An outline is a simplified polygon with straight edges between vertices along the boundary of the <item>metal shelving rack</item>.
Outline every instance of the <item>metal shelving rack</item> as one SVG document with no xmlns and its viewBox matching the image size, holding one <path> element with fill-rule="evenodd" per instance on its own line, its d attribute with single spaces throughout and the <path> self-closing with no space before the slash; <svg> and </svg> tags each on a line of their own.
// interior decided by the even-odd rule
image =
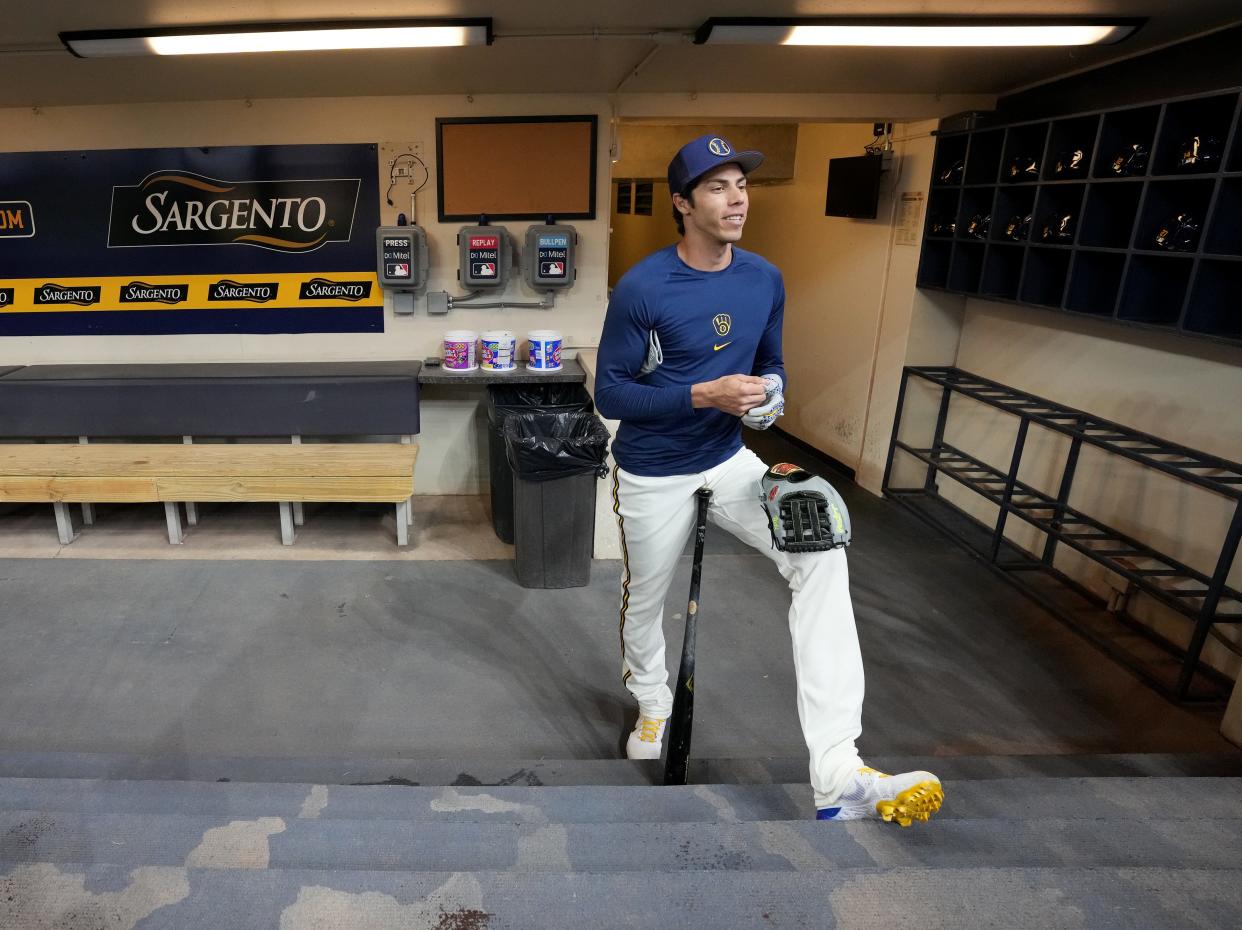
<svg viewBox="0 0 1242 930">
<path fill-rule="evenodd" d="M 883 492 L 958 541 L 1158 691 L 1181 703 L 1218 703 L 1227 699 L 1232 682 L 1199 662 L 1206 640 L 1214 624 L 1242 623 L 1242 593 L 1226 584 L 1242 535 L 1242 465 L 1155 437 L 952 367 L 907 367 L 903 372 L 893 432 L 883 483 Z M 1218 494 L 1234 508 L 1213 574 L 1204 574 L 1068 504 L 1080 453 L 1085 444 Z M 1164 659 L 1179 659 L 1173 681 L 1155 663 L 1126 647 L 1099 622 L 1085 622 L 1083 613 L 1032 580 L 1034 576 L 1052 578 L 1086 598 L 1095 607 L 1102 607 L 1101 599 L 1052 565 L 1059 545 L 1067 546 L 1125 579 L 1136 588 L 1194 622 L 1188 646 L 1183 648 L 1122 615 L 1108 615 L 1109 623 L 1119 618 L 1132 632 L 1157 648 Z M 952 395 L 962 395 L 1019 418 L 1017 435 L 1007 473 L 944 441 Z M 1058 492 L 1054 496 L 1017 479 L 1029 431 L 1035 425 L 1071 438 Z M 899 438 L 909 378 L 920 378 L 942 389 L 939 411 L 931 447 L 914 447 Z M 942 473 L 998 507 L 996 525 L 988 527 L 940 495 L 935 478 Z M 922 486 L 892 487 L 893 458 L 898 449 L 928 466 Z M 1004 536 L 1009 517 L 1020 519 L 1045 534 L 1044 550 L 1036 555 L 1019 548 Z"/>
</svg>

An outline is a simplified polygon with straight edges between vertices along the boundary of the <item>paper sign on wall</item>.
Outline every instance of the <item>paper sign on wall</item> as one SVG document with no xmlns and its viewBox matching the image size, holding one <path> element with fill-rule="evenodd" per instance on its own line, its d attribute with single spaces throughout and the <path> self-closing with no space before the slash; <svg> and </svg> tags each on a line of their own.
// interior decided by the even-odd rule
<svg viewBox="0 0 1242 930">
<path fill-rule="evenodd" d="M 902 193 L 900 198 L 897 224 L 895 234 L 895 244 L 900 245 L 917 246 L 921 238 L 922 208 L 925 197 L 924 191 Z"/>
</svg>

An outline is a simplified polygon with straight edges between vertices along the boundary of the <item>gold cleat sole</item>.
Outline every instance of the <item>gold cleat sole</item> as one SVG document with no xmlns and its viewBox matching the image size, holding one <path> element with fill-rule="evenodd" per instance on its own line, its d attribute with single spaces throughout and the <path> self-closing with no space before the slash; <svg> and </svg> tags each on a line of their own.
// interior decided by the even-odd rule
<svg viewBox="0 0 1242 930">
<path fill-rule="evenodd" d="M 939 781 L 926 781 L 917 784 L 901 792 L 892 800 L 879 801 L 876 805 L 876 811 L 885 822 L 895 821 L 903 827 L 909 827 L 916 820 L 925 822 L 940 809 L 944 799 L 943 787 Z"/>
</svg>

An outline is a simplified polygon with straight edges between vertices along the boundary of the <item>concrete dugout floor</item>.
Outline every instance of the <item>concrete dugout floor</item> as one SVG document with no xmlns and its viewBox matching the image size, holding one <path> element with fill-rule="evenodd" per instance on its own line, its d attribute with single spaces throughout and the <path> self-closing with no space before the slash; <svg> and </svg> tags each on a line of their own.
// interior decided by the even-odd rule
<svg viewBox="0 0 1242 930">
<path fill-rule="evenodd" d="M 588 588 L 554 591 L 522 590 L 504 558 L 370 559 L 357 539 L 345 538 L 345 559 L 288 559 L 228 558 L 228 549 L 189 558 L 74 557 L 74 546 L 42 557 L 0 558 L 0 751 L 122 753 L 175 757 L 202 755 L 438 759 L 615 759 L 633 707 L 619 680 L 619 562 L 596 561 Z M 1186 711 L 1163 700 L 947 540 L 895 506 L 841 482 L 857 528 L 850 554 L 854 601 L 867 672 L 863 756 L 1221 752 L 1233 749 L 1217 732 L 1221 710 Z M 784 583 L 767 559 L 717 530 L 708 532 L 699 638 L 694 755 L 703 758 L 801 757 L 805 751 L 796 717 Z M 495 542 L 485 512 L 449 498 L 461 553 L 485 551 Z M 690 565 L 684 555 L 666 607 L 670 667 L 675 670 Z M 797 460 L 800 454 L 774 437 L 761 437 L 762 455 Z M 357 528 L 390 546 L 385 529 Z M 27 519 L 25 511 L 9 511 L 0 521 Z"/>
</svg>

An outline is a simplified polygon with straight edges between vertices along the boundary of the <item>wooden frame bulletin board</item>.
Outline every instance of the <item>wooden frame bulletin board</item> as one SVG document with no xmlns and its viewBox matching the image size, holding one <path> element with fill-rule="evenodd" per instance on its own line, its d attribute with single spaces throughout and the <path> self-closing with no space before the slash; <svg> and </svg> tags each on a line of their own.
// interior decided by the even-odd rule
<svg viewBox="0 0 1242 930">
<path fill-rule="evenodd" d="M 550 214 L 558 219 L 596 219 L 596 165 L 598 117 L 594 115 L 563 116 L 436 118 L 438 215 L 441 222 L 476 220 L 482 213 L 495 220 L 543 219 Z"/>
</svg>

